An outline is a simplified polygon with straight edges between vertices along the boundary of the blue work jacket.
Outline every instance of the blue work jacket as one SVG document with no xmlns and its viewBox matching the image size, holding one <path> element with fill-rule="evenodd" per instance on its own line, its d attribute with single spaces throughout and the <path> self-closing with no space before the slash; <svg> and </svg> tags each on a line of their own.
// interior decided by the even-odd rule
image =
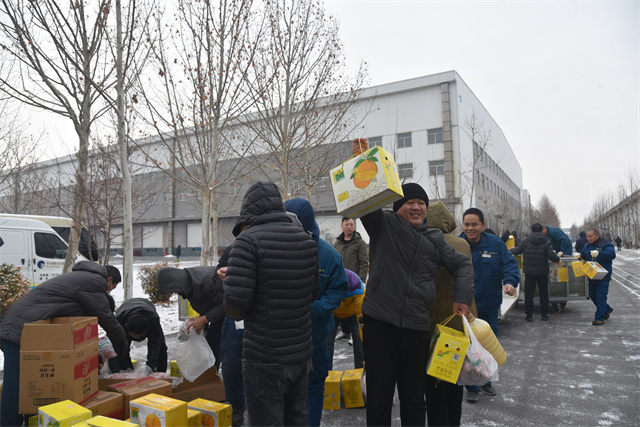
<svg viewBox="0 0 640 427">
<path fill-rule="evenodd" d="M 592 244 L 588 242 L 580 252 L 581 258 L 587 261 L 596 261 L 609 272 L 601 281 L 610 281 L 612 272 L 612 260 L 616 258 L 616 254 L 615 249 L 612 243 L 607 241 L 602 237 Z M 598 255 L 594 260 L 590 253 L 593 249 L 599 251 Z"/>
<path fill-rule="evenodd" d="M 482 232 L 481 239 L 479 243 L 475 249 L 472 248 L 472 258 L 474 270 L 475 290 L 475 299 L 478 311 L 493 310 L 497 308 L 501 305 L 503 296 L 503 283 L 517 287 L 519 282 L 519 271 L 517 261 L 500 238 L 494 235 Z M 463 232 L 460 236 L 466 240 L 466 236 Z"/>
</svg>

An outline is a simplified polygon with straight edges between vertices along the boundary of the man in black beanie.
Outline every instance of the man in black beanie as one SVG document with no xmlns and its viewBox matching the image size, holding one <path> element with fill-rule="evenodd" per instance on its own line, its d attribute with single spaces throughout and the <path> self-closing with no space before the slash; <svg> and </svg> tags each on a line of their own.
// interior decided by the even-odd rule
<svg viewBox="0 0 640 427">
<path fill-rule="evenodd" d="M 425 425 L 425 405 L 424 388 L 430 339 L 429 308 L 435 300 L 435 279 L 440 266 L 444 266 L 454 277 L 452 312 L 466 315 L 474 295 L 473 267 L 470 259 L 446 243 L 441 229 L 427 229 L 426 215 L 429 199 L 423 188 L 418 183 L 407 183 L 402 186 L 404 197 L 393 204 L 393 212 L 380 209 L 365 215 L 361 220 L 370 238 L 370 274 L 362 309 L 364 321 L 363 328 L 363 342 L 367 373 L 367 425 L 391 425 L 391 414 L 394 392 L 397 384 L 400 400 L 402 425 Z M 361 148 L 366 150 L 366 139 L 357 139 L 353 145 L 353 153 L 358 155 Z"/>
</svg>

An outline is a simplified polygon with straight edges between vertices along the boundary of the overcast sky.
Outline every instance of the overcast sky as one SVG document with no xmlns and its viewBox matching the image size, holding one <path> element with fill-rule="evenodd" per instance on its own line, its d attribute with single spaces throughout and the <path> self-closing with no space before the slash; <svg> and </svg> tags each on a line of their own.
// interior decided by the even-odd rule
<svg viewBox="0 0 640 427">
<path fill-rule="evenodd" d="M 372 86 L 455 69 L 502 129 L 523 170 L 523 182 L 535 205 L 545 192 L 558 209 L 563 228 L 582 223 L 597 196 L 609 191 L 616 192 L 630 170 L 638 170 L 640 165 L 639 70 L 639 29 L 640 15 L 638 1 L 569 2 L 549 1 L 515 2 L 445 1 L 364 1 L 326 0 L 325 6 L 340 22 L 348 62 L 368 61 Z"/>
</svg>

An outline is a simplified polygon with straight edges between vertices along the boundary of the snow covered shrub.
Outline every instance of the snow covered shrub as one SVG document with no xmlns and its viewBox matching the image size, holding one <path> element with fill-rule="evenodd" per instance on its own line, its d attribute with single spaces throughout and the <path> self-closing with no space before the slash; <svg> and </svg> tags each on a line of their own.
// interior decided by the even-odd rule
<svg viewBox="0 0 640 427">
<path fill-rule="evenodd" d="M 2 263 L 0 266 L 0 310 L 7 308 L 30 290 L 30 286 L 29 282 L 20 272 L 18 268 L 10 264 Z"/>
<path fill-rule="evenodd" d="M 141 282 L 141 286 L 144 292 L 148 295 L 151 302 L 155 303 L 164 303 L 169 302 L 170 294 L 159 294 L 158 291 L 156 281 L 156 273 L 158 269 L 168 266 L 168 262 L 163 261 L 150 266 L 141 266 L 137 277 Z"/>
</svg>

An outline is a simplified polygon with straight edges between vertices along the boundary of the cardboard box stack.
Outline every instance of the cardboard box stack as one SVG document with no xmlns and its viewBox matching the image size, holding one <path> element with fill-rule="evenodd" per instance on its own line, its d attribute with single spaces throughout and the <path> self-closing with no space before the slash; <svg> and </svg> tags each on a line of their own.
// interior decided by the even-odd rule
<svg viewBox="0 0 640 427">
<path fill-rule="evenodd" d="M 230 427 L 232 424 L 232 409 L 231 405 L 203 399 L 195 399 L 195 400 L 188 402 L 188 408 L 193 410 L 200 411 L 202 416 L 201 425 L 205 427 Z"/>
<path fill-rule="evenodd" d="M 361 367 L 360 369 L 346 370 L 341 380 L 342 392 L 345 408 L 353 408 L 364 407 L 365 402 L 364 395 L 365 386 L 364 385 L 363 369 Z"/>
<path fill-rule="evenodd" d="M 130 408 L 131 422 L 141 426 L 154 427 L 183 427 L 188 425 L 188 416 L 187 403 L 176 399 L 152 393 L 139 398 L 135 399 L 130 402 Z"/>
<path fill-rule="evenodd" d="M 38 412 L 39 407 L 53 403 L 69 400 L 83 404 L 96 396 L 98 391 L 98 326 L 96 317 L 68 317 L 48 319 L 24 325 L 21 339 L 20 362 L 20 381 L 19 412 L 29 414 Z"/>
<path fill-rule="evenodd" d="M 115 419 L 122 420 L 124 419 L 124 397 L 122 393 L 113 392 L 99 391 L 97 396 L 84 405 L 84 407 L 91 410 L 93 417 L 102 416 Z"/>
<path fill-rule="evenodd" d="M 53 426 L 60 427 L 68 427 L 73 426 L 92 417 L 91 411 L 69 400 L 65 400 L 60 402 L 43 406 L 38 409 L 38 426 L 43 427 Z"/>
<path fill-rule="evenodd" d="M 334 410 L 340 410 L 340 383 L 343 372 L 341 371 L 329 371 L 327 377 L 325 381 L 323 409 Z"/>
</svg>

